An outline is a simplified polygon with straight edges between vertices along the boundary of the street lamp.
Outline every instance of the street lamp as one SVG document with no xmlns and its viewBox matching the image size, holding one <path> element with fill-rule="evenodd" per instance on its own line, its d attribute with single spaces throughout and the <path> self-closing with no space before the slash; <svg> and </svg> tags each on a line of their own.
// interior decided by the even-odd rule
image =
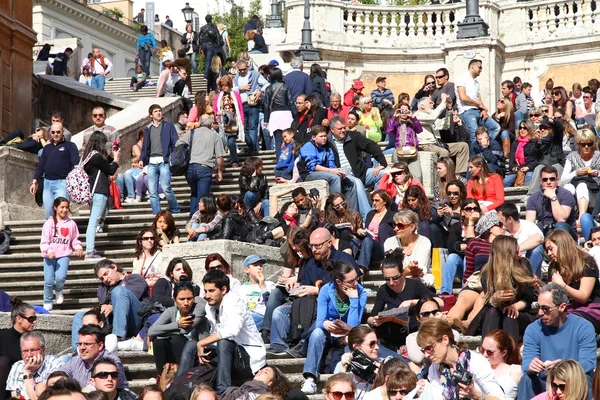
<svg viewBox="0 0 600 400">
<path fill-rule="evenodd" d="M 193 20 L 194 8 L 189 6 L 189 4 L 187 1 L 185 4 L 185 7 L 181 10 L 184 15 L 184 20 L 185 18 L 186 23 L 190 24 Z"/>
<path fill-rule="evenodd" d="M 460 39 L 480 37 L 489 35 L 488 30 L 489 26 L 484 21 L 479 14 L 479 0 L 466 0 L 466 15 L 465 19 L 457 24 L 458 26 L 457 38 Z"/>
<path fill-rule="evenodd" d="M 279 0 L 271 0 L 271 14 L 268 18 L 267 16 L 266 26 L 269 28 L 283 28 L 283 22 L 281 17 L 279 14 L 280 8 L 279 4 Z"/>
<path fill-rule="evenodd" d="M 309 0 L 305 0 L 304 11 L 304 22 L 302 30 L 302 41 L 299 49 L 296 53 L 305 61 L 320 61 L 319 51 L 313 46 L 312 39 L 312 31 L 310 23 L 310 7 Z"/>
</svg>

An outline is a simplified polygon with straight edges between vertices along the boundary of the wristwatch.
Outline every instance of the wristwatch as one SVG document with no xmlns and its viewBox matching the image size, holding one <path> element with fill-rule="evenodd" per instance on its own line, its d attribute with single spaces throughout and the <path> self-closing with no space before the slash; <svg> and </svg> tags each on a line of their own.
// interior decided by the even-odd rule
<svg viewBox="0 0 600 400">
<path fill-rule="evenodd" d="M 555 195 L 549 199 L 552 201 L 556 201 L 557 200 L 557 196 Z"/>
<path fill-rule="evenodd" d="M 33 379 L 34 377 L 34 375 L 32 374 L 24 374 L 23 376 L 23 380 L 29 379 Z"/>
</svg>

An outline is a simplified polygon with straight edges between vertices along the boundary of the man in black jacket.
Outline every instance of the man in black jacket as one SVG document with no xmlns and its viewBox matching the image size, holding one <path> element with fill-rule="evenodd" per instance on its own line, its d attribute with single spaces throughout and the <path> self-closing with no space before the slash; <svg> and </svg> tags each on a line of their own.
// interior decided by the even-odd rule
<svg viewBox="0 0 600 400">
<path fill-rule="evenodd" d="M 563 135 L 563 128 L 559 121 L 545 117 L 541 118 L 538 110 L 531 110 L 530 118 L 536 128 L 535 132 L 536 138 L 534 142 L 534 147 L 532 151 L 540 162 L 534 170 L 530 185 L 528 191 L 528 195 L 531 195 L 540 189 L 540 181 L 541 171 L 544 166 L 550 165 L 556 168 L 558 172 L 557 177 L 562 176 L 563 167 L 565 162 L 564 153 L 562 149 Z"/>
<path fill-rule="evenodd" d="M 333 116 L 330 122 L 330 128 L 331 134 L 329 138 L 330 146 L 334 152 L 336 165 L 340 168 L 348 173 L 346 177 L 350 179 L 355 183 L 358 199 L 359 211 L 364 221 L 367 214 L 371 209 L 365 188 L 372 186 L 377 187 L 378 183 L 381 178 L 383 169 L 387 166 L 387 162 L 383 153 L 379 146 L 373 141 L 354 131 L 348 132 L 346 120 L 341 116 Z M 361 157 L 361 152 L 365 152 L 373 157 L 380 164 L 376 167 L 372 168 L 367 168 L 367 166 Z"/>
</svg>

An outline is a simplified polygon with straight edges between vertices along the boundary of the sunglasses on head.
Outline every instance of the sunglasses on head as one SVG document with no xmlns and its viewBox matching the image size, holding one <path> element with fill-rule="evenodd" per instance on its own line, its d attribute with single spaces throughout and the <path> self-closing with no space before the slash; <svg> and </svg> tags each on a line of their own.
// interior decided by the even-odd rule
<svg viewBox="0 0 600 400">
<path fill-rule="evenodd" d="M 405 390 L 401 389 L 403 390 L 397 389 L 399 390 L 387 390 L 388 397 L 394 397 L 398 395 L 399 394 L 403 396 L 407 396 L 409 392 L 410 391 Z"/>
<path fill-rule="evenodd" d="M 558 179 L 555 177 L 547 177 L 545 178 L 541 178 L 542 182 L 546 182 L 551 181 L 549 182 L 554 182 Z"/>
<path fill-rule="evenodd" d="M 22 318 L 26 320 L 30 323 L 34 323 L 37 319 L 37 316 L 33 315 L 34 316 L 29 316 L 29 317 L 21 315 L 21 319 Z"/>
<path fill-rule="evenodd" d="M 109 375 L 112 379 L 116 379 L 120 376 L 119 375 L 118 371 L 114 371 L 110 372 L 106 371 L 102 371 L 97 373 L 92 377 L 95 378 L 104 379 L 108 379 Z"/>
<path fill-rule="evenodd" d="M 553 381 L 552 380 L 551 385 L 552 389 L 555 391 L 559 389 L 560 389 L 561 392 L 564 392 L 566 388 L 566 383 L 560 384 L 556 383 Z"/>
<path fill-rule="evenodd" d="M 341 400 L 343 396 L 347 400 L 353 400 L 355 395 L 354 392 L 345 392 L 333 391 L 335 392 L 330 392 L 334 400 Z"/>
<path fill-rule="evenodd" d="M 440 311 L 439 309 L 435 309 L 435 310 L 426 311 L 418 313 L 421 318 L 427 318 L 433 315 L 433 316 L 437 315 Z"/>
</svg>

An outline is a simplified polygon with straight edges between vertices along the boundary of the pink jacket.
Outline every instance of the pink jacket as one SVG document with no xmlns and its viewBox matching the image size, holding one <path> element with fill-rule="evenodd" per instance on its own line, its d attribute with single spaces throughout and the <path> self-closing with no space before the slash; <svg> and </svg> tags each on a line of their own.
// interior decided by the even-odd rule
<svg viewBox="0 0 600 400">
<path fill-rule="evenodd" d="M 42 256 L 46 258 L 50 249 L 54 252 L 54 258 L 68 257 L 72 254 L 74 249 L 82 249 L 82 244 L 79 238 L 79 233 L 77 225 L 74 221 L 67 217 L 65 220 L 57 222 L 56 227 L 52 216 L 43 224 L 40 247 Z"/>
</svg>

